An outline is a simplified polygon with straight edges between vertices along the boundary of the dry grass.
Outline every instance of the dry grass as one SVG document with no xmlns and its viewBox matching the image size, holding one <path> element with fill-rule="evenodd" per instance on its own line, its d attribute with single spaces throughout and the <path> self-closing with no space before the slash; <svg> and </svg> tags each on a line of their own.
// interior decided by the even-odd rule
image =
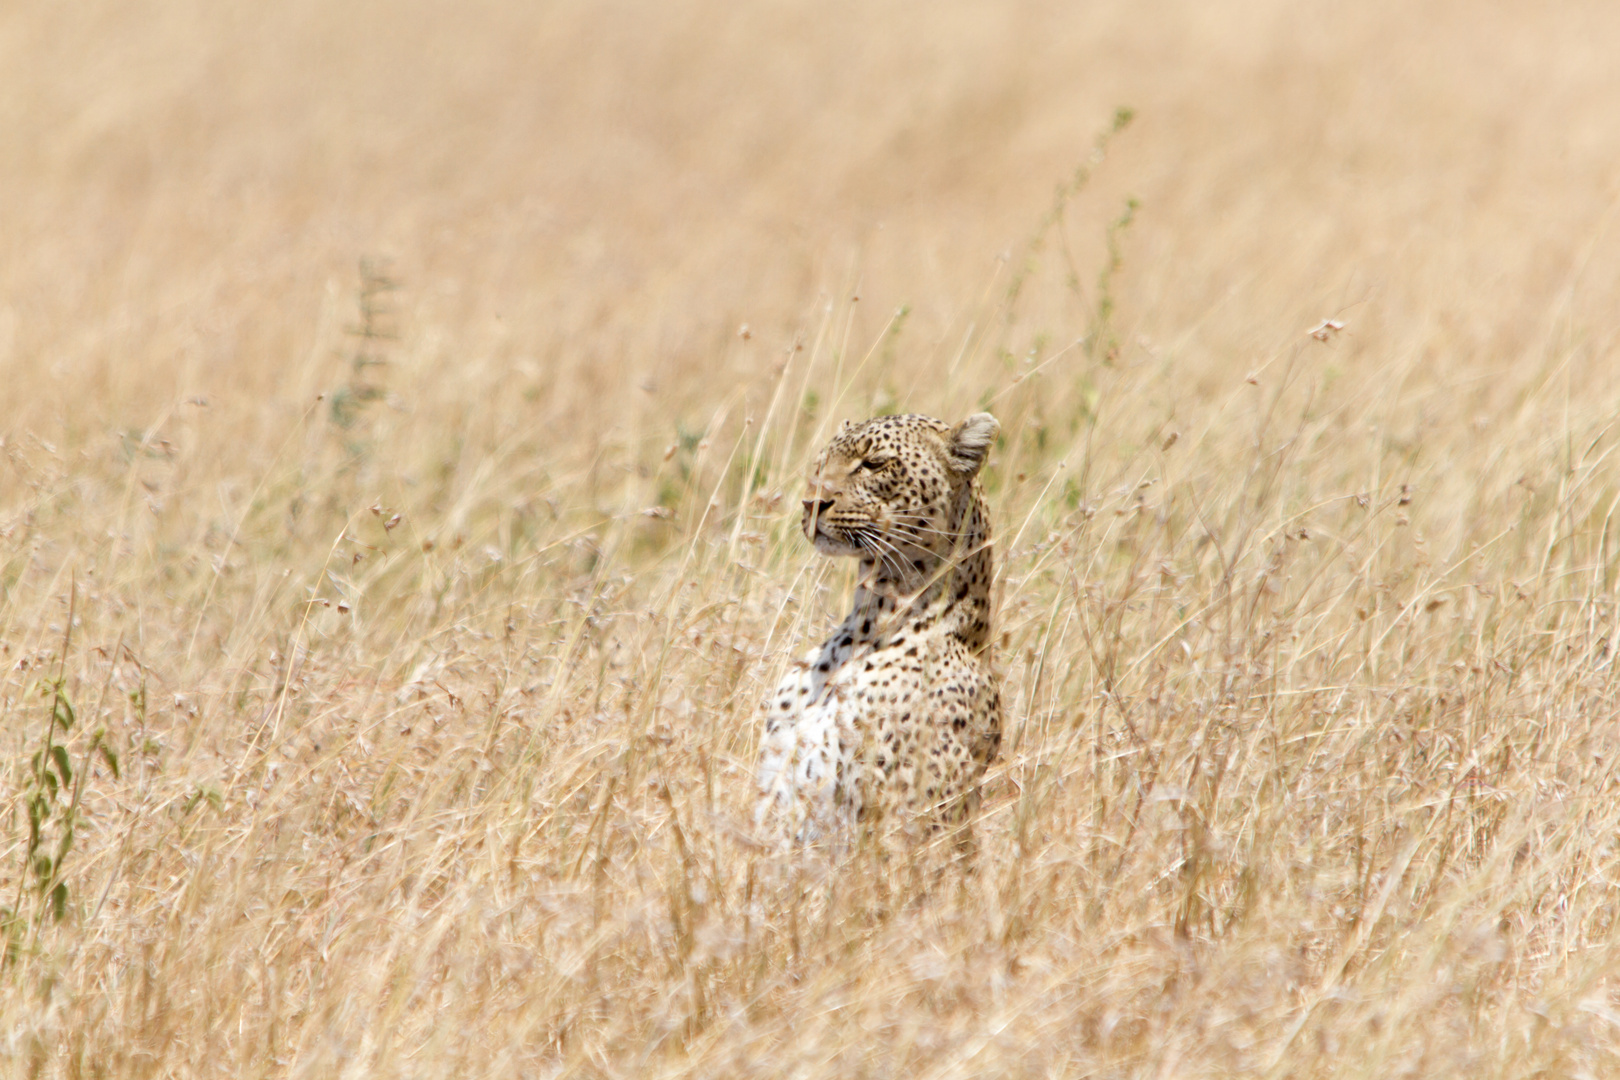
<svg viewBox="0 0 1620 1080">
<path fill-rule="evenodd" d="M 1617 629 L 1620 232 L 1616 232 L 1620 13 L 1610 4 L 1289 4 L 885 5 L 419 4 L 19 2 L 0 10 L 0 424 L 1 904 L 14 910 L 0 982 L 0 1061 L 22 1076 L 1604 1076 L 1620 1071 Z M 849 592 L 848 568 L 818 562 L 793 530 L 798 474 L 830 422 L 894 408 L 958 417 L 984 404 L 1005 424 L 987 472 L 1002 554 L 999 630 L 1010 725 L 970 867 L 876 836 L 838 866 L 759 852 L 746 830 L 756 702 L 787 654 L 823 630 Z M 1137 112 L 1100 161 L 1089 150 L 1121 103 Z"/>
</svg>

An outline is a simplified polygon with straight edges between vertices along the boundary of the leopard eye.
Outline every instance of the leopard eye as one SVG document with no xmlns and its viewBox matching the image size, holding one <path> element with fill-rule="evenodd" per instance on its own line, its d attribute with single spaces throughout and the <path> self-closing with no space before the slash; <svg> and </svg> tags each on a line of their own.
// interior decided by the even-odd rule
<svg viewBox="0 0 1620 1080">
<path fill-rule="evenodd" d="M 878 471 L 888 465 L 890 459 L 863 459 L 856 468 L 860 470 Z"/>
</svg>

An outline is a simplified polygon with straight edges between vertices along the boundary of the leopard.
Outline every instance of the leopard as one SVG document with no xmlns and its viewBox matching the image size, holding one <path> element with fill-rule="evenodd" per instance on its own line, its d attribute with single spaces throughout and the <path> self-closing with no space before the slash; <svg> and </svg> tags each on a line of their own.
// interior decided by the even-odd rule
<svg viewBox="0 0 1620 1080">
<path fill-rule="evenodd" d="M 886 415 L 844 425 L 814 461 L 802 503 L 801 530 L 819 554 L 859 560 L 850 612 L 824 642 L 795 661 L 762 706 L 763 731 L 756 763 L 755 825 L 784 843 L 850 835 L 865 823 L 897 820 L 910 832 L 956 826 L 970 834 L 985 771 L 996 760 L 1002 737 L 1002 707 L 991 642 L 993 570 L 990 519 L 979 475 L 1001 428 L 994 415 L 980 411 L 953 425 L 925 415 Z"/>
</svg>

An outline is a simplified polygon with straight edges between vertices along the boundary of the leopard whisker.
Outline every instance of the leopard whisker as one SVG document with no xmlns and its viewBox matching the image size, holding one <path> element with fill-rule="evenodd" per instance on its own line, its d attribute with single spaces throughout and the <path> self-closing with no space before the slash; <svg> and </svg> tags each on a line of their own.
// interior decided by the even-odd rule
<svg viewBox="0 0 1620 1080">
<path fill-rule="evenodd" d="M 896 576 L 904 575 L 907 561 L 903 553 L 874 527 L 864 527 L 860 532 L 860 546 L 872 552 L 889 571 Z"/>
</svg>

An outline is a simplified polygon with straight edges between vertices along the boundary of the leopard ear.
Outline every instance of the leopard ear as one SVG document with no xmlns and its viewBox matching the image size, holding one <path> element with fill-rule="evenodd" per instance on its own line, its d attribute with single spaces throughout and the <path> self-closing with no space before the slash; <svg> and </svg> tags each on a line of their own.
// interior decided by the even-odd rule
<svg viewBox="0 0 1620 1080">
<path fill-rule="evenodd" d="M 952 430 L 948 442 L 948 453 L 953 470 L 966 477 L 972 477 L 978 473 L 984 462 L 990 446 L 1001 429 L 999 423 L 990 413 L 982 412 L 970 416 Z"/>
</svg>

